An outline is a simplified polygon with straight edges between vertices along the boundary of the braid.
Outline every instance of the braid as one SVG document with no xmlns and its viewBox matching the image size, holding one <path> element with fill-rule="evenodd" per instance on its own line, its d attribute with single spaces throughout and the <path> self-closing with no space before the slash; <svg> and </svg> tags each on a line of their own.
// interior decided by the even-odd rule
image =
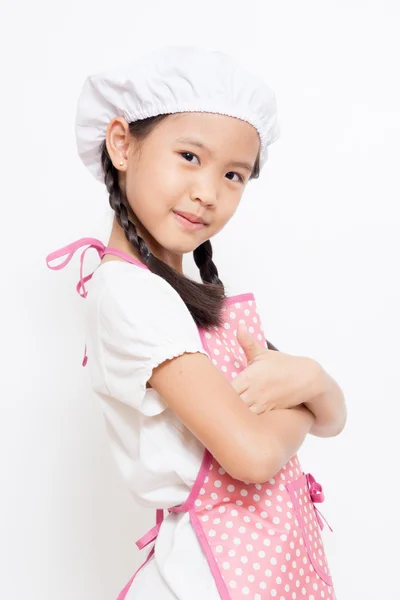
<svg viewBox="0 0 400 600">
<path fill-rule="evenodd" d="M 102 161 L 103 165 L 105 185 L 109 194 L 110 207 L 114 210 L 118 223 L 123 229 L 128 240 L 139 253 L 145 262 L 149 259 L 150 253 L 145 241 L 137 234 L 136 226 L 129 218 L 128 210 L 123 200 L 123 195 L 118 180 L 118 175 L 117 171 L 113 165 L 111 160 L 108 156 L 104 156 Z"/>
<path fill-rule="evenodd" d="M 212 260 L 213 251 L 212 246 L 210 240 L 207 240 L 195 249 L 193 253 L 194 259 L 196 264 L 199 269 L 201 278 L 204 283 L 222 284 L 222 283 L 218 276 L 218 272 L 217 268 Z"/>
</svg>

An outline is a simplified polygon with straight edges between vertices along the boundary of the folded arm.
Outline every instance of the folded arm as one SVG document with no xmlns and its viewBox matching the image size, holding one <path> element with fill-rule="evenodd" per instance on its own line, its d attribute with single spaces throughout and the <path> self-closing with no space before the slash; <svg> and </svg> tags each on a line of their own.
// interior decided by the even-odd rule
<svg viewBox="0 0 400 600">
<path fill-rule="evenodd" d="M 270 445 L 270 453 L 273 458 L 272 465 L 273 476 L 280 470 L 293 455 L 295 455 L 304 442 L 306 436 L 309 432 L 315 421 L 315 417 L 309 409 L 303 405 L 300 405 L 289 409 L 276 409 L 259 415 L 258 418 L 262 420 L 266 436 Z"/>
<path fill-rule="evenodd" d="M 338 435 L 343 431 L 347 418 L 347 412 L 344 395 L 342 390 L 336 381 L 317 362 L 318 374 L 315 380 L 315 385 L 314 390 L 310 392 L 310 400 L 303 404 L 315 415 L 315 422 L 310 430 L 310 434 L 319 437 L 333 437 Z"/>
</svg>

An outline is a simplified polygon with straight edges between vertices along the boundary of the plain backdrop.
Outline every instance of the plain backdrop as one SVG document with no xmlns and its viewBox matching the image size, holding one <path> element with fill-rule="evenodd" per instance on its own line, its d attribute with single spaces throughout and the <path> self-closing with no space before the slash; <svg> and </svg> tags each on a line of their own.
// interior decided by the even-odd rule
<svg viewBox="0 0 400 600">
<path fill-rule="evenodd" d="M 155 514 L 138 506 L 124 485 L 111 455 L 99 402 L 91 391 L 88 371 L 80 366 L 84 351 L 83 302 L 74 289 L 79 278 L 79 255 L 62 271 L 49 271 L 44 260 L 48 253 L 84 236 L 98 237 L 106 244 L 112 217 L 104 186 L 96 181 L 80 162 L 75 149 L 74 126 L 76 102 L 87 74 L 124 63 L 161 44 L 202 44 L 230 53 L 264 78 L 277 95 L 282 137 L 270 147 L 269 159 L 258 181 L 250 182 L 236 216 L 213 241 L 217 268 L 229 291 L 255 293 L 267 338 L 284 352 L 314 357 L 342 385 L 349 410 L 346 430 L 334 439 L 307 438 L 299 454 L 303 467 L 322 483 L 327 500 L 320 508 L 335 532 L 322 531 L 339 600 L 400 599 L 397 564 L 399 557 L 398 460 L 400 292 L 399 281 L 399 182 L 400 92 L 398 62 L 400 51 L 400 8 L 397 0 L 279 1 L 126 1 L 2 2 L 0 15 L 1 193 L 1 252 L 0 597 L 10 600 L 113 600 L 147 554 L 136 549 L 135 541 L 153 525 Z M 87 253 L 86 272 L 99 264 L 95 250 Z M 185 257 L 188 275 L 195 272 L 190 257 Z"/>
</svg>

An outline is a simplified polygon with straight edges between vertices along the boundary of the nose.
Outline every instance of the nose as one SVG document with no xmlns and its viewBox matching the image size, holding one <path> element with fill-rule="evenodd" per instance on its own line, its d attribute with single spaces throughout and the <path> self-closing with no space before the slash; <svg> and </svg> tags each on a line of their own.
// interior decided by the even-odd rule
<svg viewBox="0 0 400 600">
<path fill-rule="evenodd" d="M 192 179 L 192 183 L 190 196 L 192 200 L 196 202 L 200 202 L 203 206 L 209 208 L 213 208 L 217 201 L 217 186 L 214 178 L 206 175 L 204 172 L 202 177 L 200 176 L 195 179 L 196 180 Z"/>
<path fill-rule="evenodd" d="M 217 197 L 215 186 L 211 182 L 200 185 L 197 185 L 195 189 L 192 190 L 191 197 L 192 201 L 199 201 L 203 205 L 208 208 L 212 208 L 216 205 Z"/>
</svg>

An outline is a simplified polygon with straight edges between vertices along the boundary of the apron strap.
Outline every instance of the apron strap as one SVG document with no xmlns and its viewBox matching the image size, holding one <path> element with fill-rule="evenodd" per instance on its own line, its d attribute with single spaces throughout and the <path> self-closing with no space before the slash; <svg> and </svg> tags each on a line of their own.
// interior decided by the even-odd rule
<svg viewBox="0 0 400 600">
<path fill-rule="evenodd" d="M 46 258 L 47 266 L 53 270 L 59 270 L 64 268 L 71 260 L 77 250 L 83 246 L 87 246 L 80 256 L 80 278 L 77 284 L 76 289 L 78 293 L 83 299 L 88 295 L 84 284 L 92 278 L 94 271 L 87 276 L 83 276 L 83 265 L 85 254 L 90 248 L 94 248 L 98 253 L 100 260 L 107 254 L 111 254 L 121 258 L 144 269 L 149 270 L 147 266 L 126 253 L 116 249 L 106 247 L 100 240 L 93 238 L 88 237 L 80 239 L 49 254 Z M 56 265 L 50 265 L 49 263 L 54 260 L 62 257 L 66 257 L 64 261 Z M 87 347 L 85 343 L 84 359 L 83 357 L 82 366 L 86 366 L 88 358 L 86 352 Z"/>
<path fill-rule="evenodd" d="M 143 536 L 135 542 L 140 551 L 142 549 L 157 538 L 161 525 L 164 519 L 164 509 L 156 509 L 156 525 L 151 529 Z"/>
<path fill-rule="evenodd" d="M 46 258 L 46 262 L 48 267 L 53 270 L 59 270 L 64 268 L 71 260 L 78 249 L 84 246 L 87 246 L 80 256 L 80 278 L 77 284 L 76 289 L 78 293 L 83 299 L 88 295 L 84 284 L 92 278 L 94 271 L 87 276 L 83 276 L 83 266 L 85 254 L 90 248 L 94 248 L 98 253 L 100 260 L 103 258 L 106 248 L 104 244 L 98 239 L 87 237 L 89 238 L 82 238 L 49 254 Z M 50 265 L 49 263 L 53 260 L 66 257 L 64 261 L 56 265 Z M 82 367 L 86 366 L 88 358 L 86 352 L 87 347 L 85 343 L 84 357 L 82 363 Z"/>
<path fill-rule="evenodd" d="M 59 270 L 64 268 L 71 260 L 78 249 L 84 246 L 88 247 L 82 252 L 80 260 L 80 278 L 76 287 L 77 291 L 81 297 L 86 298 L 87 294 L 87 291 L 84 284 L 92 278 L 93 272 L 85 277 L 83 275 L 83 263 L 86 252 L 91 248 L 95 248 L 99 255 L 100 260 L 103 258 L 106 247 L 100 240 L 93 238 L 82 238 L 49 254 L 46 258 L 47 266 L 53 270 Z M 49 263 L 55 259 L 64 257 L 65 255 L 66 257 L 64 261 L 56 265 L 50 265 Z"/>
</svg>

